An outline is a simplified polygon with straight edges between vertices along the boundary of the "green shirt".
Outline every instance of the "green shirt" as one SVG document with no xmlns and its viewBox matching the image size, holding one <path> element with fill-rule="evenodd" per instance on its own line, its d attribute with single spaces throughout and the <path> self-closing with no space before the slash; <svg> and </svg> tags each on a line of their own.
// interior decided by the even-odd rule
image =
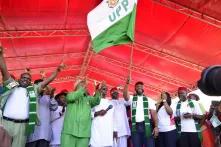
<svg viewBox="0 0 221 147">
<path fill-rule="evenodd" d="M 97 92 L 94 97 L 90 96 L 85 96 L 85 90 L 82 88 L 81 88 L 76 91 L 69 93 L 66 98 L 67 102 L 67 107 L 65 116 L 63 129 L 62 133 L 69 134 L 70 134 L 77 137 L 90 137 L 91 133 L 91 120 L 92 122 L 91 113 L 91 108 L 99 104 L 100 102 L 100 94 Z"/>
</svg>

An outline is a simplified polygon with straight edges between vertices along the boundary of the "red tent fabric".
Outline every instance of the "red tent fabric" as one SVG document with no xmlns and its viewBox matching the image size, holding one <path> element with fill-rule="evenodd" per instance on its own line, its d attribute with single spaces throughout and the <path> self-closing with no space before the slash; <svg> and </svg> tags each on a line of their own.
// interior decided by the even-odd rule
<svg viewBox="0 0 221 147">
<path fill-rule="evenodd" d="M 88 47 L 88 43 L 90 39 L 86 24 L 86 16 L 89 11 L 99 4 L 100 0 L 36 0 L 32 1 L 28 0 L 0 0 L 0 40 L 5 49 L 5 54 L 8 67 L 11 73 L 18 77 L 21 72 L 26 68 L 30 68 L 34 79 L 40 78 L 39 71 L 44 70 L 48 75 L 62 62 L 66 63 L 67 67 L 52 84 L 59 90 L 66 89 L 71 90 L 76 77 L 82 77 L 87 76 L 89 80 L 89 88 L 92 93 L 93 89 L 93 80 L 106 81 L 109 87 L 124 85 L 126 79 L 130 70 L 132 74 L 132 82 L 129 89 L 133 91 L 135 82 L 141 79 L 145 84 L 145 93 L 153 98 L 157 98 L 160 92 L 164 90 L 174 93 L 178 87 L 183 86 L 193 88 L 200 76 L 202 69 L 207 66 L 220 63 L 221 59 L 221 8 L 221 1 L 215 0 L 138 0 L 136 24 L 135 41 L 134 45 L 123 45 L 108 48 L 98 54 L 93 53 Z"/>
</svg>

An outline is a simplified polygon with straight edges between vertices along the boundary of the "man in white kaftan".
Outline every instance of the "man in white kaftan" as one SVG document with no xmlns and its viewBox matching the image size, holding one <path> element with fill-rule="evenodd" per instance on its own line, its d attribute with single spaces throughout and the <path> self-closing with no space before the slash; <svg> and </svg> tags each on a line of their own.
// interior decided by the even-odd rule
<svg viewBox="0 0 221 147">
<path fill-rule="evenodd" d="M 92 110 L 92 115 L 93 121 L 92 119 L 91 136 L 90 143 L 91 147 L 113 147 L 113 141 L 114 123 L 113 125 L 114 119 L 113 121 L 114 108 L 112 103 L 110 99 L 105 98 L 106 96 L 107 91 L 107 87 L 106 85 L 102 85 L 101 91 L 101 95 L 102 97 L 99 105 L 95 106 Z"/>
<path fill-rule="evenodd" d="M 110 92 L 112 98 L 112 102 L 114 107 L 114 122 L 116 127 L 116 131 L 114 133 L 114 138 L 115 140 L 114 147 L 127 147 L 127 140 L 130 135 L 131 135 L 130 130 L 128 119 L 127 115 L 126 106 L 130 106 L 130 102 L 123 99 L 119 99 L 119 95 L 118 90 L 117 88 L 112 88 Z"/>
</svg>

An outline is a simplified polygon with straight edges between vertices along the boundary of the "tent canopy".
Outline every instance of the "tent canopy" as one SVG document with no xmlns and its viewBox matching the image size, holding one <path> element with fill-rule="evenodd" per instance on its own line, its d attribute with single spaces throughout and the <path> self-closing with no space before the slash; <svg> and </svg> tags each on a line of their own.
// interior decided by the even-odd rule
<svg viewBox="0 0 221 147">
<path fill-rule="evenodd" d="M 220 63 L 221 59 L 221 1 L 213 0 L 138 0 L 136 24 L 135 41 L 133 45 L 129 44 L 111 47 L 106 49 L 98 54 L 95 54 L 88 46 L 90 39 L 86 24 L 87 13 L 102 1 L 100 0 L 21 0 L 17 1 L 13 0 L 0 0 L 0 10 L 1 14 L 0 23 L 0 39 L 5 50 L 5 55 L 9 71 L 17 77 L 23 72 L 25 68 L 30 68 L 34 79 L 40 78 L 39 71 L 45 71 L 48 75 L 63 61 L 68 67 L 59 74 L 58 78 L 52 84 L 59 90 L 66 89 L 71 90 L 77 77 L 83 77 L 87 76 L 89 80 L 89 89 L 93 92 L 93 80 L 106 81 L 109 87 L 124 85 L 127 77 L 131 70 L 132 80 L 129 91 L 133 91 L 135 81 L 143 81 L 145 84 L 145 93 L 153 98 L 157 98 L 162 90 L 176 92 L 178 86 L 185 86 L 190 88 L 194 88 L 203 68 L 207 66 Z"/>
</svg>

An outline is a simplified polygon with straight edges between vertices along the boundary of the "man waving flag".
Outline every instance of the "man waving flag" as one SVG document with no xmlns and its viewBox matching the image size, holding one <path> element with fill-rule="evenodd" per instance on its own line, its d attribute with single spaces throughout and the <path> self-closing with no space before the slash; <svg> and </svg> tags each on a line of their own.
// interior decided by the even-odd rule
<svg viewBox="0 0 221 147">
<path fill-rule="evenodd" d="M 91 11 L 89 13 L 87 17 L 87 23 L 92 40 L 92 44 L 94 51 L 98 53 L 99 52 L 105 48 L 115 45 L 123 44 L 134 41 L 134 30 L 135 22 L 136 10 L 137 0 L 103 0 L 98 6 Z"/>
</svg>

